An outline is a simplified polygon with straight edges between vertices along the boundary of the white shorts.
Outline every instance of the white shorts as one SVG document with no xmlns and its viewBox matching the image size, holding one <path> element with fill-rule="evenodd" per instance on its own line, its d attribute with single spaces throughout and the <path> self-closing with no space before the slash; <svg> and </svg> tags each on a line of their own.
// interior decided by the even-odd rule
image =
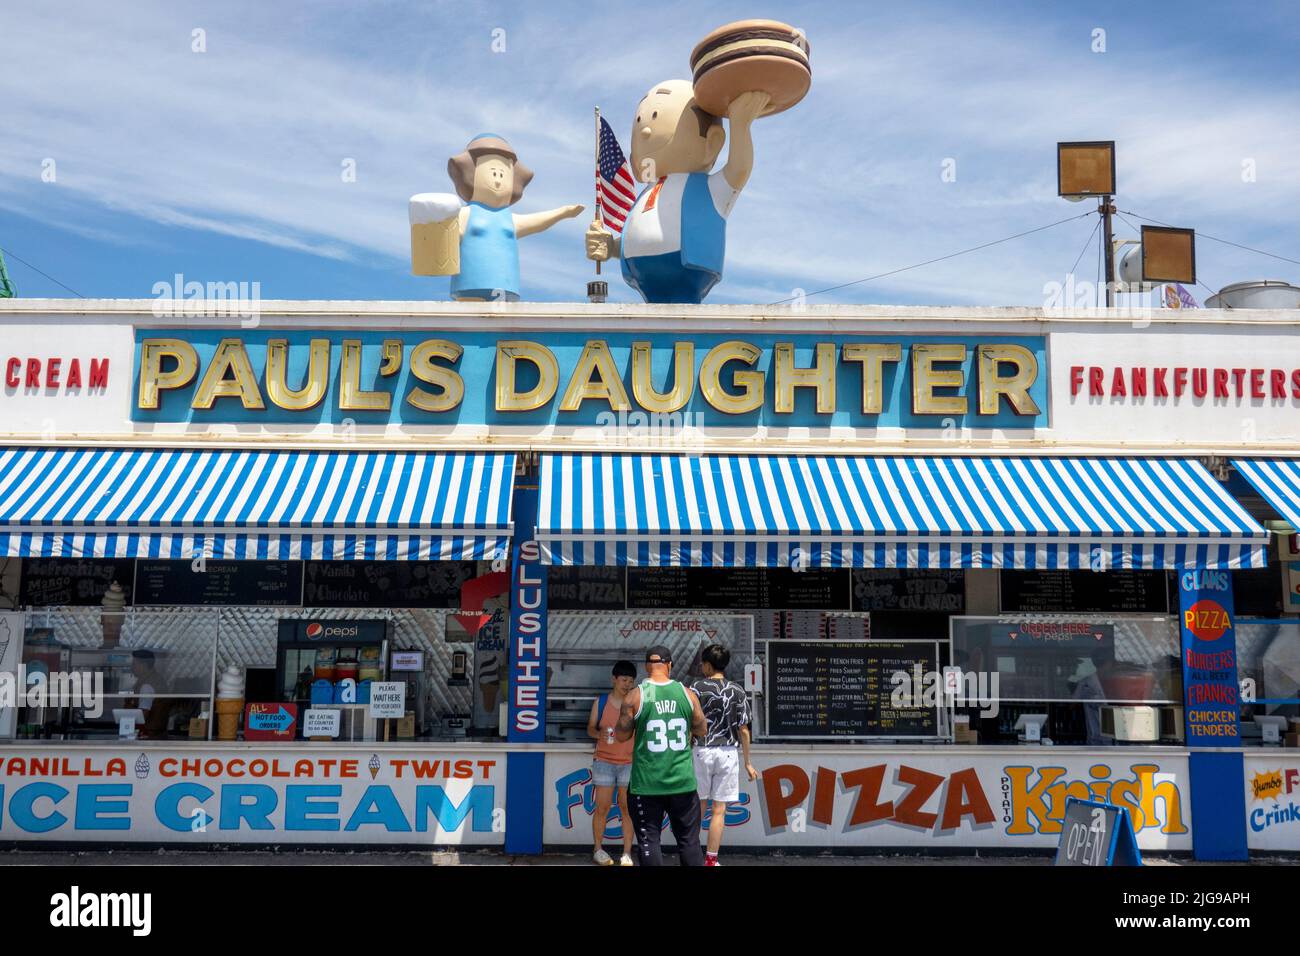
<svg viewBox="0 0 1300 956">
<path fill-rule="evenodd" d="M 718 802 L 733 803 L 739 801 L 739 752 L 736 746 L 698 747 L 694 749 L 693 756 L 698 792 L 701 799 L 711 799 Z"/>
</svg>

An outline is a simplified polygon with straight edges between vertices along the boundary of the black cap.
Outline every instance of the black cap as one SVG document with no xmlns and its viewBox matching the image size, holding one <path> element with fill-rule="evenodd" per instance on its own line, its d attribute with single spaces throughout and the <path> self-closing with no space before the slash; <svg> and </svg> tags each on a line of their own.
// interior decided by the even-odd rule
<svg viewBox="0 0 1300 956">
<path fill-rule="evenodd" d="M 668 663 L 672 663 L 672 653 L 669 648 L 663 645 L 656 645 L 649 648 L 646 652 L 646 662 L 651 663 L 653 658 L 658 658 L 657 662 Z"/>
</svg>

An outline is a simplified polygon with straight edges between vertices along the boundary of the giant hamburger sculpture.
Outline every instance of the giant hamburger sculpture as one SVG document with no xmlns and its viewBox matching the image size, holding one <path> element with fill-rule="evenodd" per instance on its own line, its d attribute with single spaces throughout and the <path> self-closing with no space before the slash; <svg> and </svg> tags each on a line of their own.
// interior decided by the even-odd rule
<svg viewBox="0 0 1300 956">
<path fill-rule="evenodd" d="M 800 101 L 809 90 L 811 79 L 808 42 L 801 32 L 779 21 L 755 19 L 735 22 L 714 30 L 696 45 L 690 56 L 696 102 L 701 108 L 715 116 L 723 117 L 734 98 L 748 91 L 762 91 L 769 95 L 770 101 L 762 116 L 772 115 L 788 109 Z"/>
</svg>

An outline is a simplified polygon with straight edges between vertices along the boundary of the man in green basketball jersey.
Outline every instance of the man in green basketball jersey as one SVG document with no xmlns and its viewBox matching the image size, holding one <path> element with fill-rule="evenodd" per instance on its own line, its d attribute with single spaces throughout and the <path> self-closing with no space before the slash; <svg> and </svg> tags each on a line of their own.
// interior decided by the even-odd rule
<svg viewBox="0 0 1300 956">
<path fill-rule="evenodd" d="M 690 738 L 707 734 L 707 723 L 696 694 L 670 678 L 671 652 L 666 646 L 653 646 L 647 651 L 645 660 L 648 678 L 625 697 L 615 734 L 619 742 L 635 737 L 629 793 L 629 806 L 636 831 L 641 866 L 663 866 L 661 847 L 661 823 L 666 812 L 677 845 L 681 865 L 704 866 L 700 837 L 700 813 Z"/>
</svg>

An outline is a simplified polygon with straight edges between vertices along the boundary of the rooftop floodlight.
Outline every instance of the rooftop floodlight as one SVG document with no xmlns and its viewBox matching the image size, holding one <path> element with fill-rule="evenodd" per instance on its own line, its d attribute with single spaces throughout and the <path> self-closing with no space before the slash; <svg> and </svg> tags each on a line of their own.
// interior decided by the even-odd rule
<svg viewBox="0 0 1300 956">
<path fill-rule="evenodd" d="M 1141 248 L 1142 252 L 1141 277 L 1144 283 L 1184 283 L 1190 285 L 1196 284 L 1195 255 L 1195 233 L 1194 229 L 1143 225 L 1141 229 Z"/>
<path fill-rule="evenodd" d="M 1086 198 L 1109 196 L 1115 193 L 1116 170 L 1114 141 L 1058 143 L 1058 195 L 1073 201 L 1080 201 Z"/>
</svg>

